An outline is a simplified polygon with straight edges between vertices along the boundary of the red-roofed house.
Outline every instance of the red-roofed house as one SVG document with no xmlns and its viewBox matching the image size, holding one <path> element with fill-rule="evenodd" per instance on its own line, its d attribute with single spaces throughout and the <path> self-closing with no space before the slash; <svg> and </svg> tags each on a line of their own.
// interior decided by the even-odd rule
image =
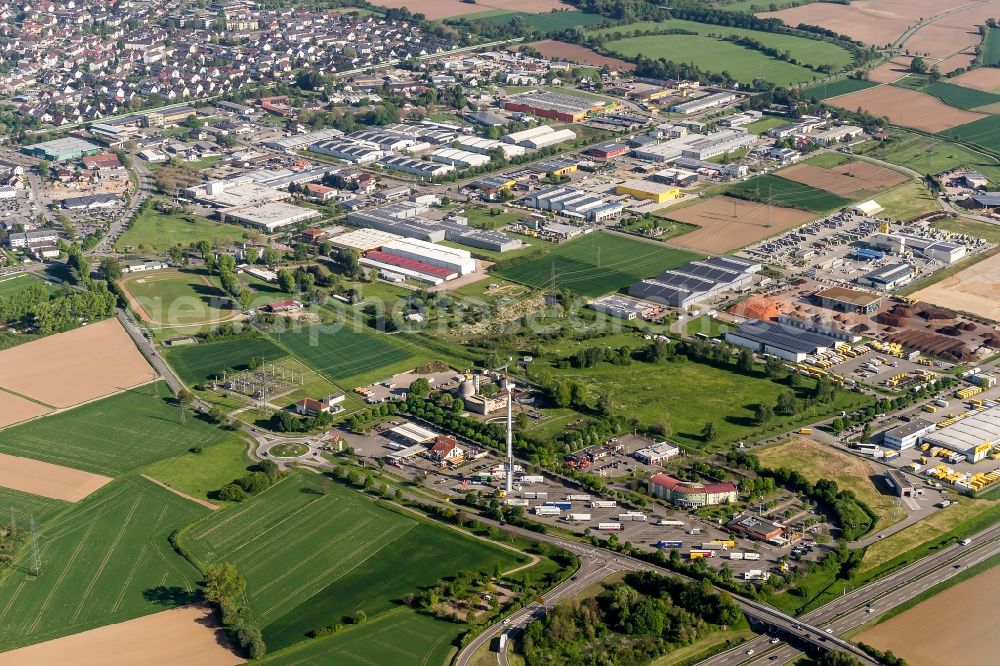
<svg viewBox="0 0 1000 666">
<path fill-rule="evenodd" d="M 85 167 L 88 171 L 95 172 L 103 176 L 113 176 L 125 173 L 125 169 L 115 153 L 102 153 L 101 154 L 83 157 L 82 161 Z"/>
<path fill-rule="evenodd" d="M 265 307 L 268 312 L 274 313 L 289 312 L 301 309 L 302 304 L 295 300 L 290 299 L 269 304 Z"/>
<path fill-rule="evenodd" d="M 649 492 L 652 496 L 664 499 L 682 506 L 703 506 L 735 502 L 737 498 L 737 485 L 731 482 L 701 483 L 680 480 L 662 473 L 658 473 L 649 478 Z"/>
<path fill-rule="evenodd" d="M 338 190 L 324 185 L 312 183 L 309 183 L 303 186 L 303 192 L 308 198 L 320 201 L 328 201 L 336 197 Z"/>
<path fill-rule="evenodd" d="M 439 435 L 429 452 L 432 457 L 441 462 L 455 462 L 464 458 L 464 452 L 454 437 L 443 435 Z"/>
<path fill-rule="evenodd" d="M 307 416 L 316 416 L 322 413 L 328 413 L 330 410 L 330 405 L 315 399 L 309 398 L 303 398 L 294 404 L 296 413 Z"/>
</svg>

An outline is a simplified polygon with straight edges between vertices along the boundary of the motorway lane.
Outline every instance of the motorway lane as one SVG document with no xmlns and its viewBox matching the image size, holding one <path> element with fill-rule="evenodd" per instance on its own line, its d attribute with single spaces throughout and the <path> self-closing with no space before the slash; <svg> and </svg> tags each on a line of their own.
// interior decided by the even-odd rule
<svg viewBox="0 0 1000 666">
<path fill-rule="evenodd" d="M 921 560 L 908 567 L 856 590 L 804 616 L 803 620 L 825 629 L 830 628 L 835 636 L 858 626 L 916 596 L 933 586 L 956 575 L 971 566 L 1000 553 L 1000 524 L 987 529 L 975 536 L 969 546 L 953 545 Z M 786 663 L 802 653 L 797 648 L 784 644 L 776 649 L 769 643 L 771 636 L 760 636 L 734 649 L 700 662 L 705 666 L 736 666 L 742 664 Z M 876 610 L 869 614 L 866 608 L 869 604 Z M 755 653 L 752 659 L 745 653 L 752 649 Z M 957 570 L 955 564 L 961 565 Z"/>
</svg>

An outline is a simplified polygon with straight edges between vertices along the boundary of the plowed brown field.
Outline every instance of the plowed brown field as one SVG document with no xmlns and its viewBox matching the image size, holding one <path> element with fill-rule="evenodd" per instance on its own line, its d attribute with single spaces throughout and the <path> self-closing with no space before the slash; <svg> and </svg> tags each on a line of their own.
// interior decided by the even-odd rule
<svg viewBox="0 0 1000 666">
<path fill-rule="evenodd" d="M 826 103 L 853 111 L 860 108 L 874 115 L 888 117 L 892 123 L 911 127 L 934 133 L 981 119 L 985 115 L 950 107 L 931 95 L 890 85 L 884 85 L 830 99 Z"/>
<path fill-rule="evenodd" d="M 112 480 L 112 478 L 27 458 L 0 454 L 0 486 L 28 493 L 73 502 L 80 501 Z"/>
<path fill-rule="evenodd" d="M 770 236 L 802 224 L 816 217 L 814 214 L 791 208 L 785 208 L 724 196 L 718 196 L 675 211 L 667 210 L 660 214 L 665 218 L 699 226 L 698 230 L 670 239 L 670 245 L 712 254 L 718 254 L 740 248 Z"/>
</svg>

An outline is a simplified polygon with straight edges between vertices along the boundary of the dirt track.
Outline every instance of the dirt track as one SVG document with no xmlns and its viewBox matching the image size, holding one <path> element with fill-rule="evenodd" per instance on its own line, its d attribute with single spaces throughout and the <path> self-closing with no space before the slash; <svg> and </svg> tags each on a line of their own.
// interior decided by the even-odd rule
<svg viewBox="0 0 1000 666">
<path fill-rule="evenodd" d="M 670 245 L 707 253 L 719 254 L 739 248 L 802 224 L 816 217 L 816 215 L 796 209 L 771 206 L 757 202 L 751 202 L 727 196 L 718 196 L 672 212 L 669 208 L 660 215 L 668 219 L 698 226 L 697 230 L 668 240 Z"/>
<path fill-rule="evenodd" d="M 216 627 L 209 611 L 202 607 L 189 606 L 165 611 L 0 654 L 0 666 L 175 666 L 179 665 L 202 666 L 234 666 L 245 662 L 233 653 L 222 634 Z"/>
<path fill-rule="evenodd" d="M 80 501 L 113 480 L 108 477 L 28 458 L 0 454 L 0 486 L 23 492 L 71 502 Z"/>
<path fill-rule="evenodd" d="M 47 337 L 0 352 L 0 387 L 60 408 L 66 408 L 148 382 L 155 378 L 156 374 L 137 349 L 117 319 L 112 318 L 67 332 Z"/>
</svg>

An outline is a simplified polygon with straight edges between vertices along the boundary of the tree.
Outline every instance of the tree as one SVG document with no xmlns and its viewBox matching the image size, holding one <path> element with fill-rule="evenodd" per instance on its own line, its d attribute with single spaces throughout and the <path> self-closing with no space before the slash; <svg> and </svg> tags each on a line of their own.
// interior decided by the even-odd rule
<svg viewBox="0 0 1000 666">
<path fill-rule="evenodd" d="M 111 257 L 105 257 L 100 262 L 98 272 L 102 279 L 111 282 L 121 278 L 123 271 L 123 266 L 118 260 Z"/>
<path fill-rule="evenodd" d="M 409 387 L 409 395 L 416 397 L 426 397 L 430 392 L 430 385 L 427 378 L 421 377 L 412 382 Z"/>
<path fill-rule="evenodd" d="M 283 292 L 290 293 L 294 290 L 296 281 L 293 274 L 286 269 L 280 269 L 277 273 L 278 286 Z"/>
<path fill-rule="evenodd" d="M 205 576 L 205 596 L 210 601 L 221 603 L 225 600 L 236 599 L 242 596 L 246 587 L 246 581 L 239 573 L 235 565 L 227 561 L 208 567 Z"/>
<path fill-rule="evenodd" d="M 253 264 L 257 262 L 258 258 L 258 252 L 256 248 L 246 248 L 244 251 L 244 258 L 245 262 L 249 264 Z"/>
<path fill-rule="evenodd" d="M 261 258 L 264 264 L 270 266 L 278 264 L 282 258 L 282 253 L 275 248 L 267 247 L 262 251 Z"/>
<path fill-rule="evenodd" d="M 718 432 L 714 421 L 709 421 L 702 427 L 701 436 L 704 441 L 709 442 L 715 441 L 718 437 Z"/>
<path fill-rule="evenodd" d="M 755 411 L 755 422 L 759 425 L 764 425 L 772 419 L 773 415 L 773 408 L 768 404 L 761 403 L 756 406 Z"/>
<path fill-rule="evenodd" d="M 40 178 L 43 181 L 48 179 L 50 172 L 50 165 L 49 161 L 41 160 L 37 166 L 37 171 Z"/>
<path fill-rule="evenodd" d="M 572 403 L 573 393 L 571 383 L 565 381 L 559 383 L 555 388 L 553 395 L 553 400 L 558 407 L 567 407 Z"/>
<path fill-rule="evenodd" d="M 923 74 L 929 71 L 925 62 L 920 56 L 912 58 L 910 66 L 910 72 L 918 74 Z"/>
<path fill-rule="evenodd" d="M 797 405 L 794 391 L 786 390 L 779 394 L 776 407 L 778 413 L 785 415 L 791 415 L 795 413 Z"/>
<path fill-rule="evenodd" d="M 746 348 L 740 350 L 738 357 L 737 366 L 740 371 L 746 373 L 752 372 L 754 367 L 753 356 L 752 352 Z"/>
</svg>

